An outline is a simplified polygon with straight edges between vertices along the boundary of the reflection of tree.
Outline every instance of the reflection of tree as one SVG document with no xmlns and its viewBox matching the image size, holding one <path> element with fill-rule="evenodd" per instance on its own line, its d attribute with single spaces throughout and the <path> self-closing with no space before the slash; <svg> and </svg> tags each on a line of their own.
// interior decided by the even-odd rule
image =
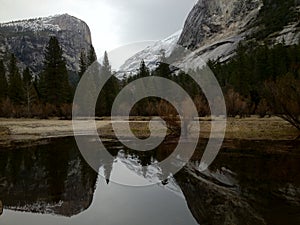
<svg viewBox="0 0 300 225">
<path fill-rule="evenodd" d="M 67 180 L 68 162 L 68 149 L 67 149 L 60 151 L 59 155 L 54 154 L 51 151 L 47 153 L 47 159 L 45 164 L 47 173 L 48 173 L 49 195 L 53 197 L 52 198 L 53 202 L 60 202 L 58 201 L 62 199 L 62 196 L 65 190 L 65 180 Z"/>
<path fill-rule="evenodd" d="M 3 213 L 3 204 L 1 200 L 0 201 L 0 217 Z"/>
<path fill-rule="evenodd" d="M 149 167 L 152 163 L 153 165 L 154 160 L 156 157 L 156 150 L 149 151 L 143 152 L 138 152 L 125 148 L 124 151 L 126 160 L 127 159 L 129 159 L 129 164 L 132 159 L 134 160 L 132 161 L 138 162 L 139 166 L 142 167 L 142 172 L 144 177 L 147 177 L 148 171 L 148 165 Z M 129 167 L 127 168 L 132 169 L 132 171 L 136 173 L 137 172 L 134 168 L 130 167 L 132 165 L 128 165 Z"/>
<path fill-rule="evenodd" d="M 112 159 L 108 162 L 105 162 L 105 164 L 103 166 L 105 179 L 107 184 L 109 184 L 111 172 L 112 172 L 113 164 L 113 158 L 110 158 Z"/>
<path fill-rule="evenodd" d="M 70 216 L 77 214 L 88 208 L 92 201 L 97 178 L 97 173 L 87 165 L 87 164 L 82 158 L 74 143 L 68 138 L 63 140 L 57 140 L 52 144 L 39 146 L 21 150 L 2 150 L 0 160 L 0 198 L 8 209 L 42 213 L 50 212 L 61 215 Z"/>
</svg>

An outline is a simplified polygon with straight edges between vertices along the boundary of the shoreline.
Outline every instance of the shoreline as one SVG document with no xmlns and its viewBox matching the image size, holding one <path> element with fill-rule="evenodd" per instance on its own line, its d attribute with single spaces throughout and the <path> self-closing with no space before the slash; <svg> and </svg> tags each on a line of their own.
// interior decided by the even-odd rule
<svg viewBox="0 0 300 225">
<path fill-rule="evenodd" d="M 72 124 L 72 120 L 60 120 L 55 118 L 46 120 L 34 119 L 12 119 L 0 118 L 0 147 L 12 147 L 22 145 L 35 145 L 50 139 L 68 137 L 74 136 Z M 298 130 L 290 125 L 289 123 L 278 117 L 260 118 L 254 116 L 246 118 L 228 118 L 225 140 L 230 140 L 277 141 L 294 141 L 299 135 Z M 137 117 L 133 120 L 130 120 L 131 129 L 136 136 L 142 138 L 149 136 L 148 123 L 145 118 Z M 103 119 L 101 120 L 96 120 L 96 126 L 100 137 L 106 139 L 114 139 L 114 132 L 111 125 L 111 121 Z M 193 132 L 200 132 L 200 139 L 208 139 L 210 135 L 210 118 L 200 118 L 200 129 L 192 126 L 190 130 Z M 86 129 L 83 126 L 83 135 Z M 159 134 L 159 129 L 157 133 Z"/>
</svg>

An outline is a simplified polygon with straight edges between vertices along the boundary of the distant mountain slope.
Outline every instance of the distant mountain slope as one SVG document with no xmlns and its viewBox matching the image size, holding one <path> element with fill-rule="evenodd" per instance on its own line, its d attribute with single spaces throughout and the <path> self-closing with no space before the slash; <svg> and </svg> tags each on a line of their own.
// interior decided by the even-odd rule
<svg viewBox="0 0 300 225">
<path fill-rule="evenodd" d="M 183 29 L 180 35 L 173 35 L 170 42 L 165 40 L 157 42 L 154 46 L 150 46 L 128 59 L 120 69 L 126 71 L 135 72 L 138 67 L 140 60 L 144 59 L 151 69 L 154 69 L 160 50 L 165 48 L 169 54 L 176 45 L 182 46 L 194 52 L 181 58 L 176 64 L 179 66 L 188 62 L 191 65 L 197 66 L 199 56 L 204 62 L 211 59 L 216 60 L 225 61 L 235 54 L 235 51 L 239 43 L 243 40 L 253 40 L 262 43 L 274 44 L 279 42 L 283 42 L 288 45 L 292 45 L 298 43 L 300 38 L 300 25 L 299 21 L 300 9 L 300 1 L 289 0 L 285 1 L 275 0 L 199 0 L 192 9 L 187 18 Z"/>
<path fill-rule="evenodd" d="M 157 63 L 161 56 L 161 50 L 165 51 L 166 56 L 169 56 L 173 50 L 176 45 L 177 42 L 182 31 L 183 30 L 180 30 L 163 40 L 158 41 L 152 45 L 137 53 L 128 59 L 119 69 L 119 74 L 121 75 L 124 73 L 134 73 L 139 67 L 141 60 L 144 60 L 146 64 L 150 69 L 154 69 L 156 67 L 156 63 Z"/>
<path fill-rule="evenodd" d="M 79 56 L 82 49 L 88 49 L 92 43 L 90 30 L 87 24 L 81 20 L 67 14 L 48 17 L 18 21 L 16 21 L 0 24 L 0 58 L 4 58 L 8 53 L 14 53 L 20 62 L 21 66 L 29 66 L 32 71 L 37 74 L 42 70 L 44 50 L 49 40 L 49 36 L 56 36 L 61 44 L 67 64 L 68 70 L 72 72 L 78 71 L 79 67 Z"/>
<path fill-rule="evenodd" d="M 262 6 L 262 0 L 199 0 L 193 8 L 186 19 L 182 34 L 179 39 L 178 44 L 188 48 L 188 49 L 192 50 L 211 44 L 216 41 L 219 41 L 241 33 L 247 32 L 247 26 L 256 19 L 258 13 Z"/>
<path fill-rule="evenodd" d="M 252 41 L 259 43 L 267 43 L 271 45 L 279 42 L 283 42 L 287 45 L 292 45 L 298 43 L 300 38 L 299 15 L 299 7 L 300 1 L 288 0 L 286 1 L 272 0 L 199 0 L 188 16 L 184 26 L 183 31 L 179 39 L 178 44 L 191 50 L 205 61 L 211 59 L 225 61 L 235 54 L 235 50 L 241 40 Z M 192 62 L 195 60 L 195 56 L 191 54 L 182 59 L 179 63 Z M 274 19 L 272 27 L 265 21 L 270 21 Z"/>
</svg>

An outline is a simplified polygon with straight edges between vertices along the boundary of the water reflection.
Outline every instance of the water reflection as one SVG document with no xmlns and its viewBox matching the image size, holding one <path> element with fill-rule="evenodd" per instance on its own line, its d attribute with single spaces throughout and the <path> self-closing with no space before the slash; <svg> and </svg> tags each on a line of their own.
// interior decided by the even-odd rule
<svg viewBox="0 0 300 225">
<path fill-rule="evenodd" d="M 72 138 L 54 140 L 51 144 L 24 149 L 6 150 L 0 150 L 0 198 L 5 209 L 1 224 L 18 224 L 28 220 L 32 224 L 38 224 L 42 220 L 44 224 L 108 224 L 208 224 L 212 225 L 231 224 L 281 224 L 300 225 L 300 157 L 298 144 L 276 143 L 283 148 L 287 147 L 288 152 L 280 153 L 261 153 L 257 147 L 262 148 L 271 144 L 262 142 L 258 145 L 254 144 L 251 151 L 252 142 L 248 142 L 248 149 L 224 149 L 215 162 L 207 171 L 200 173 L 198 169 L 205 143 L 202 143 L 189 164 L 177 174 L 166 180 L 162 179 L 163 170 L 155 165 L 166 158 L 177 145 L 167 142 L 154 151 L 138 152 L 126 149 L 117 142 L 107 143 L 106 146 L 114 157 L 111 161 L 103 162 L 99 169 L 105 177 L 99 177 L 83 160 Z M 160 184 L 143 188 L 134 188 L 117 185 L 110 181 L 113 176 L 138 183 L 157 180 Z M 61 215 L 65 217 L 50 217 L 40 214 Z M 17 212 L 27 212 L 21 215 Z"/>
<path fill-rule="evenodd" d="M 3 213 L 3 204 L 1 200 L 0 201 L 0 217 Z"/>
<path fill-rule="evenodd" d="M 52 144 L 24 149 L 9 150 L 0 152 L 0 198 L 4 204 L 5 208 L 19 211 L 41 213 L 56 214 L 71 217 L 69 216 L 75 215 L 89 207 L 92 201 L 97 178 L 97 174 L 90 169 L 82 159 L 76 147 L 72 141 L 59 140 Z"/>
</svg>

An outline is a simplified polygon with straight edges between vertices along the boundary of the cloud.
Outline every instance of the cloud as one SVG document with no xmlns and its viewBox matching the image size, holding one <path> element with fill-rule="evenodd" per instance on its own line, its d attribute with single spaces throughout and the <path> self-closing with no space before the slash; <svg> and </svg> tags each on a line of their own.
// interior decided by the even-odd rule
<svg viewBox="0 0 300 225">
<path fill-rule="evenodd" d="M 9 21 L 19 19 L 39 17 L 63 13 L 67 13 L 75 16 L 87 22 L 91 29 L 93 42 L 99 55 L 105 50 L 110 50 L 125 44 L 142 41 L 162 39 L 182 28 L 186 17 L 196 0 L 183 0 L 179 1 L 169 0 L 88 0 L 62 0 L 58 1 L 48 0 L 0 0 L 0 22 Z"/>
</svg>

